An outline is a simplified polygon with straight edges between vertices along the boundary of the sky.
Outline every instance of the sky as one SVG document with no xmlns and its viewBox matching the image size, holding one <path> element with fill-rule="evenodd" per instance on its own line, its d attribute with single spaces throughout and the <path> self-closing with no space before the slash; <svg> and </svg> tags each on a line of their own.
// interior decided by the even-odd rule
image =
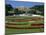
<svg viewBox="0 0 46 35">
<path fill-rule="evenodd" d="M 36 5 L 43 5 L 45 3 L 39 2 L 27 2 L 19 1 L 15 1 L 11 0 L 13 1 L 9 0 L 5 0 L 5 4 L 9 4 L 12 5 L 13 9 L 14 8 L 18 6 L 23 6 L 28 7 L 32 7 Z"/>
</svg>

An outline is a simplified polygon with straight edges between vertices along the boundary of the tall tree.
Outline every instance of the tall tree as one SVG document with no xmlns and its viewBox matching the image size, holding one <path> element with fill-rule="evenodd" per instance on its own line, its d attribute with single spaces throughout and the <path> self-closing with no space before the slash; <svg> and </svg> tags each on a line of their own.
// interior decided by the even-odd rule
<svg viewBox="0 0 46 35">
<path fill-rule="evenodd" d="M 42 12 L 41 15 L 44 15 L 44 5 L 37 5 L 29 9 L 34 9 L 36 13 L 36 9 L 38 12 Z"/>
<path fill-rule="evenodd" d="M 7 12 L 10 11 L 13 9 L 11 5 L 9 4 L 5 4 L 5 10 L 6 8 L 5 13 L 5 14 L 7 17 L 9 13 Z"/>
<path fill-rule="evenodd" d="M 14 13 L 17 14 L 18 14 L 18 8 L 15 8 Z"/>
</svg>

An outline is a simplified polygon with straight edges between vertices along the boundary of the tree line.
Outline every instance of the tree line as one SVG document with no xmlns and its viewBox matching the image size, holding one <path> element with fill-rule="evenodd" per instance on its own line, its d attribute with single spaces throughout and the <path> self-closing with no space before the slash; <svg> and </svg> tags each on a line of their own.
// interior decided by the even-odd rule
<svg viewBox="0 0 46 35">
<path fill-rule="evenodd" d="M 18 10 L 18 8 L 13 9 L 15 8 L 11 7 L 13 6 L 9 4 L 5 4 L 5 14 L 6 16 L 16 14 L 22 14 L 26 12 L 24 11 Z M 37 10 L 41 12 L 43 12 L 39 15 L 44 15 L 44 5 L 37 5 L 28 9 L 33 9 L 35 10 L 31 10 L 28 12 L 26 13 L 30 13 L 37 14 L 36 11 Z M 14 10 L 14 13 L 10 13 L 7 11 L 11 11 Z"/>
</svg>

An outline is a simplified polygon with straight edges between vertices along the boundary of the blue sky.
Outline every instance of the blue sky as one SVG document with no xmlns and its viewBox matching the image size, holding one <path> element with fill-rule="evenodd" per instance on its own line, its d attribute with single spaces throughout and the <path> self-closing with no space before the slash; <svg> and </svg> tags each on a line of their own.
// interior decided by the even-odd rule
<svg viewBox="0 0 46 35">
<path fill-rule="evenodd" d="M 28 7 L 32 7 L 36 5 L 43 5 L 43 3 L 37 2 L 28 2 L 18 1 L 14 1 L 6 0 L 5 3 L 7 4 L 11 4 L 14 9 L 16 6 L 23 6 Z"/>
</svg>

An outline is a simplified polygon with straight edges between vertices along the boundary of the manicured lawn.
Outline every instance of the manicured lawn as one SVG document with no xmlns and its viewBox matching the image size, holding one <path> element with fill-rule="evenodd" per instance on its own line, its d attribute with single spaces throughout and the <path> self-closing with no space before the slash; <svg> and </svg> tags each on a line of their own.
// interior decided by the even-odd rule
<svg viewBox="0 0 46 35">
<path fill-rule="evenodd" d="M 37 29 L 10 29 L 6 28 L 6 34 L 12 34 L 23 33 L 33 33 L 42 32 L 43 30 L 43 28 Z"/>
<path fill-rule="evenodd" d="M 21 24 L 23 25 L 19 27 L 30 27 L 32 23 L 33 24 L 44 24 L 44 20 L 33 21 L 23 22 L 15 22 L 16 19 L 25 19 L 23 20 L 27 19 L 25 20 L 29 19 L 33 19 L 32 18 L 31 16 L 27 17 L 22 16 L 24 17 L 20 16 L 22 17 L 18 16 L 14 17 L 16 16 L 7 16 L 6 19 L 6 23 L 11 23 L 15 24 L 13 23 L 17 24 Z M 13 34 L 24 33 L 32 33 L 43 32 L 45 30 L 42 28 L 37 29 L 39 28 L 36 29 L 12 29 L 6 28 L 6 35 Z M 27 25 L 29 26 L 24 26 L 23 24 Z M 35 18 L 35 17 L 34 16 L 34 18 Z"/>
</svg>

